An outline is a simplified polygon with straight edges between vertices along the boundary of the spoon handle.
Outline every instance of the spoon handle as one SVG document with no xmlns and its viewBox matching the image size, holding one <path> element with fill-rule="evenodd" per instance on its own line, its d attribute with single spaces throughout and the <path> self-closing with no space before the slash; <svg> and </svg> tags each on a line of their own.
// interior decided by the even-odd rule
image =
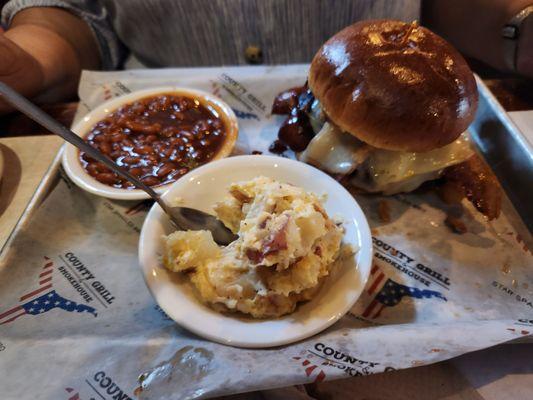
<svg viewBox="0 0 533 400">
<path fill-rule="evenodd" d="M 143 190 L 162 206 L 166 212 L 166 207 L 160 199 L 158 194 L 150 187 L 145 184 L 136 177 L 117 165 L 110 159 L 88 144 L 80 137 L 55 120 L 50 116 L 3 82 L 0 82 L 0 94 L 6 102 L 53 133 L 57 135 L 86 153 L 91 157 L 101 162 L 119 175 L 132 183 L 139 189 Z"/>
</svg>

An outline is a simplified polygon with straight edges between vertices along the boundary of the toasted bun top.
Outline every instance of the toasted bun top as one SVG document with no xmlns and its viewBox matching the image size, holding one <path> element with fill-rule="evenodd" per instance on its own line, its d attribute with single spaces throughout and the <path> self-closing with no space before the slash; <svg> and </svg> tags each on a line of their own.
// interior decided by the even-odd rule
<svg viewBox="0 0 533 400">
<path fill-rule="evenodd" d="M 314 95 L 320 102 L 325 113 L 334 124 L 374 147 L 392 150 L 422 152 L 443 146 L 455 140 L 472 122 L 477 108 L 478 96 L 475 79 L 465 60 L 452 46 L 439 36 L 415 23 L 410 24 L 391 20 L 370 20 L 356 23 L 344 29 L 328 40 L 314 57 L 310 69 L 308 83 Z"/>
</svg>

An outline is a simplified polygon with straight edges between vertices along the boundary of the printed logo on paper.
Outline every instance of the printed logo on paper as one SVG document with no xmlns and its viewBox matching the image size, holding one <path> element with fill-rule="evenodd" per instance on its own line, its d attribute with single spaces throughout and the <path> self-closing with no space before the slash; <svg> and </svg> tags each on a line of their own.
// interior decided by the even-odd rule
<svg viewBox="0 0 533 400">
<path fill-rule="evenodd" d="M 325 371 L 326 367 L 330 367 L 339 370 L 348 375 L 353 377 L 367 375 L 379 372 L 394 370 L 392 367 L 384 367 L 378 362 L 366 361 L 344 352 L 322 342 L 316 342 L 312 349 L 306 349 L 307 357 L 296 356 L 291 358 L 300 363 L 307 377 L 311 377 L 315 383 L 321 382 L 328 377 Z"/>
<path fill-rule="evenodd" d="M 153 200 L 144 200 L 135 204 L 129 208 L 125 210 L 121 207 L 117 206 L 110 201 L 106 200 L 101 204 L 114 215 L 120 219 L 124 224 L 135 232 L 140 233 L 142 222 L 143 221 L 136 217 L 137 216 L 147 212 L 153 203 Z"/>
<path fill-rule="evenodd" d="M 232 108 L 238 118 L 246 120 L 260 120 L 260 116 L 265 116 L 268 111 L 268 107 L 244 85 L 236 79 L 230 76 L 226 73 L 222 73 L 218 78 L 218 81 L 211 81 L 211 92 L 215 95 L 222 97 L 226 101 L 232 100 L 230 104 L 238 104 L 238 108 L 232 105 Z"/>
<path fill-rule="evenodd" d="M 105 309 L 114 302 L 115 298 L 107 286 L 102 281 L 97 279 L 96 275 L 85 265 L 77 255 L 72 252 L 67 252 L 59 257 L 63 263 L 58 269 L 58 271 L 79 295 L 88 303 L 100 303 Z"/>
<path fill-rule="evenodd" d="M 21 296 L 17 305 L 8 309 L 0 313 L 0 325 L 8 324 L 24 316 L 36 316 L 44 314 L 53 309 L 59 309 L 71 313 L 85 313 L 97 317 L 97 312 L 95 308 L 86 305 L 60 295 L 54 288 L 53 278 L 54 262 L 47 257 L 44 257 L 44 264 L 35 278 L 37 282 L 35 286 L 29 291 Z"/>
<path fill-rule="evenodd" d="M 505 284 L 495 280 L 491 284 L 492 287 L 498 289 L 503 296 L 507 296 L 513 299 L 518 303 L 533 310 L 533 297 L 521 293 L 521 288 L 519 287 L 510 287 L 505 285 Z M 525 290 L 522 289 L 525 293 Z"/>
<path fill-rule="evenodd" d="M 389 265 L 405 276 L 427 287 L 438 287 L 446 290 L 450 290 L 450 279 L 442 273 L 416 260 L 408 254 L 396 248 L 376 237 L 372 237 L 374 249 L 374 256 L 375 260 Z"/>
<path fill-rule="evenodd" d="M 103 371 L 99 371 L 89 379 L 84 379 L 88 387 L 83 386 L 78 390 L 71 387 L 66 387 L 65 390 L 67 392 L 68 400 L 94 400 L 98 399 L 109 400 L 132 400 L 132 399 L 125 390 L 120 387 L 112 378 Z M 84 395 L 87 391 L 90 393 L 88 397 Z"/>
<path fill-rule="evenodd" d="M 105 101 L 112 99 L 112 98 L 131 93 L 131 91 L 122 81 L 116 81 L 111 84 L 104 84 L 102 87 L 103 91 L 102 96 Z"/>
<path fill-rule="evenodd" d="M 391 279 L 387 278 L 385 274 L 378 265 L 374 264 L 371 270 L 371 275 L 368 286 L 367 294 L 373 296 L 371 301 L 362 313 L 362 317 L 370 319 L 375 319 L 379 317 L 384 309 L 398 305 L 401 301 L 403 297 L 409 297 L 419 299 L 429 299 L 433 298 L 448 301 L 440 292 L 427 289 L 419 289 L 415 287 L 408 286 L 398 283 Z"/>
</svg>

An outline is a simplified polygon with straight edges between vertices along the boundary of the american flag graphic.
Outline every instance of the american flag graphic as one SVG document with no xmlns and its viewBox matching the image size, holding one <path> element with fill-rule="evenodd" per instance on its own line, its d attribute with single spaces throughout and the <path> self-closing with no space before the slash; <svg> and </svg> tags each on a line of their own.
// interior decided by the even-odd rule
<svg viewBox="0 0 533 400">
<path fill-rule="evenodd" d="M 54 263 L 48 257 L 44 257 L 44 264 L 38 278 L 38 287 L 20 297 L 18 305 L 4 312 L 0 312 L 0 325 L 7 324 L 25 315 L 37 315 L 45 313 L 55 308 L 59 308 L 69 312 L 87 312 L 97 316 L 96 310 L 92 307 L 72 301 L 61 296 L 53 289 L 52 276 L 54 268 Z"/>
<path fill-rule="evenodd" d="M 305 359 L 301 362 L 301 364 L 304 368 L 304 370 L 307 377 L 311 376 L 315 371 L 315 377 L 313 382 L 318 383 L 322 381 L 326 378 L 326 375 L 322 369 L 317 365 L 312 363 L 309 360 Z M 301 357 L 292 357 L 293 359 L 298 361 L 302 359 Z"/>
<path fill-rule="evenodd" d="M 362 317 L 367 318 L 374 319 L 378 318 L 385 307 L 394 307 L 401 301 L 404 296 L 420 299 L 425 298 L 438 298 L 445 301 L 448 301 L 440 292 L 424 289 L 420 289 L 400 284 L 385 276 L 385 275 L 378 265 L 374 264 L 371 270 L 371 275 L 367 292 L 370 296 L 376 294 L 370 303 L 363 312 Z"/>
</svg>

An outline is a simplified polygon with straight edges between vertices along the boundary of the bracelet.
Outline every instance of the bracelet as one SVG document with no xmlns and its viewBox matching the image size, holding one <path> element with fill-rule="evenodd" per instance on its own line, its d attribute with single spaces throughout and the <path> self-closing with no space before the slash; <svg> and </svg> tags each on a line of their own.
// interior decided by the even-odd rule
<svg viewBox="0 0 533 400">
<path fill-rule="evenodd" d="M 517 71 L 518 43 L 520 35 L 520 30 L 524 22 L 529 16 L 533 14 L 533 4 L 523 9 L 512 17 L 503 27 L 501 31 L 501 35 L 504 40 L 504 59 L 506 67 L 511 71 Z"/>
</svg>

